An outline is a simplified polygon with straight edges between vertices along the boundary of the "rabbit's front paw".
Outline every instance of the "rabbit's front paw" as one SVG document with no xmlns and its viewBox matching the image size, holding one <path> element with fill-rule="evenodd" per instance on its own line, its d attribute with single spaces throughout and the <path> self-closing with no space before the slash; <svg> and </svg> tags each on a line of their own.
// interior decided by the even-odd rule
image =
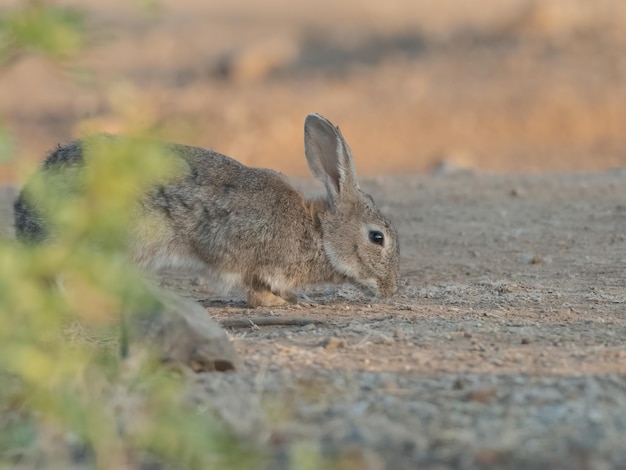
<svg viewBox="0 0 626 470">
<path fill-rule="evenodd" d="M 268 290 L 262 290 L 257 291 L 249 291 L 248 296 L 248 304 L 253 308 L 265 306 L 265 307 L 280 306 L 293 302 L 292 298 L 285 298 L 275 294 Z"/>
</svg>

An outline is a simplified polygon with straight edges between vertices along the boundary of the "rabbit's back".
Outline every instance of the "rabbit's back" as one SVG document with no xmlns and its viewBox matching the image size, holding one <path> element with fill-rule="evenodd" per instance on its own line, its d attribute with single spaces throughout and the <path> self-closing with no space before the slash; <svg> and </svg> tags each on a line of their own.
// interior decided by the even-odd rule
<svg viewBox="0 0 626 470">
<path fill-rule="evenodd" d="M 197 261 L 219 272 L 245 273 L 249 271 L 246 266 L 264 269 L 265 277 L 279 276 L 289 278 L 290 274 L 282 267 L 272 272 L 279 256 L 294 270 L 302 270 L 305 264 L 311 262 L 310 253 L 320 253 L 321 242 L 314 218 L 310 215 L 304 197 L 291 186 L 283 175 L 271 170 L 248 167 L 226 156 L 210 150 L 174 145 L 173 153 L 184 158 L 190 168 L 184 177 L 173 182 L 154 186 L 146 195 L 141 206 L 143 213 L 136 228 L 134 257 L 140 265 L 183 267 L 193 267 Z M 154 230 L 155 224 L 160 235 L 155 237 Z"/>
<path fill-rule="evenodd" d="M 172 175 L 151 186 L 138 200 L 132 219 L 130 246 L 131 256 L 139 264 L 154 268 L 177 265 L 192 266 L 196 264 L 232 265 L 235 260 L 258 258 L 276 259 L 275 250 L 281 251 L 287 241 L 299 236 L 302 228 L 307 229 L 300 219 L 306 211 L 304 199 L 281 174 L 271 170 L 251 168 L 215 151 L 178 144 L 163 144 L 169 158 L 183 163 L 184 172 L 180 173 L 181 165 L 175 163 Z M 30 242 L 42 242 L 51 236 L 48 218 L 38 203 L 31 196 L 26 185 L 15 202 L 15 226 L 18 239 Z M 67 179 L 62 189 L 78 185 L 79 176 L 84 166 L 89 165 L 89 154 L 85 155 L 86 143 L 75 141 L 52 150 L 45 160 L 40 171 Z M 118 141 L 124 137 L 99 136 L 104 139 Z M 58 185 L 44 190 L 60 190 Z"/>
</svg>

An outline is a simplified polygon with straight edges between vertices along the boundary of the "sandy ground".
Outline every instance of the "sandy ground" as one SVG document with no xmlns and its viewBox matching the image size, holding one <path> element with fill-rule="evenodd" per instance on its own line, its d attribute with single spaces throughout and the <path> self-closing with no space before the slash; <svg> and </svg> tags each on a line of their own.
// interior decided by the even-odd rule
<svg viewBox="0 0 626 470">
<path fill-rule="evenodd" d="M 288 451 L 306 444 L 335 459 L 353 461 L 353 468 L 413 469 L 418 468 L 622 468 L 626 455 L 626 172 L 615 171 L 595 174 L 525 176 L 492 176 L 464 173 L 411 177 L 379 177 L 365 185 L 398 225 L 401 239 L 403 286 L 396 297 L 383 303 L 368 299 L 352 287 L 319 289 L 308 293 L 317 303 L 311 307 L 247 310 L 240 299 L 214 297 L 200 279 L 168 275 L 165 283 L 202 301 L 211 315 L 221 320 L 257 316 L 299 316 L 325 321 L 324 325 L 231 329 L 231 334 L 244 362 L 238 374 L 200 376 L 195 392 L 245 436 L 274 449 L 275 468 L 285 468 Z"/>
<path fill-rule="evenodd" d="M 229 330 L 243 361 L 238 373 L 200 375 L 189 390 L 193 398 L 218 414 L 239 434 L 269 452 L 270 468 L 282 469 L 318 452 L 342 468 L 387 469 L 443 468 L 590 469 L 624 468 L 626 451 L 626 172 L 610 168 L 626 167 L 625 4 L 609 0 L 484 1 L 478 9 L 474 0 L 310 2 L 298 9 L 285 0 L 212 2 L 190 0 L 159 2 L 154 15 L 140 13 L 132 2 L 83 0 L 95 44 L 78 62 L 84 83 L 71 81 L 75 64 L 59 69 L 38 58 L 27 58 L 0 72 L 0 114 L 19 145 L 14 164 L 0 166 L 0 180 L 21 181 L 21 164 L 36 161 L 55 144 L 92 131 L 120 132 L 134 125 L 157 128 L 167 139 L 214 148 L 250 165 L 270 167 L 294 176 L 306 174 L 302 148 L 302 122 L 307 112 L 318 111 L 339 124 L 352 147 L 360 174 L 370 176 L 364 185 L 400 228 L 403 284 L 396 298 L 381 303 L 348 286 L 307 291 L 314 305 L 247 311 L 241 297 L 216 297 L 201 276 L 168 272 L 163 283 L 202 302 L 216 319 L 296 316 L 322 320 L 322 324 L 299 327 L 248 327 Z M 0 189 L 0 235 L 10 235 L 10 187 Z M 297 181 L 306 191 L 316 191 L 306 180 Z"/>
<path fill-rule="evenodd" d="M 594 469 L 621 468 L 626 458 L 626 172 L 618 170 L 592 174 L 517 176 L 490 176 L 465 171 L 410 177 L 378 177 L 363 184 L 396 223 L 400 232 L 402 286 L 396 297 L 382 303 L 349 286 L 322 288 L 306 291 L 315 304 L 278 309 L 246 309 L 241 296 L 217 297 L 201 277 L 184 273 L 166 273 L 163 283 L 203 303 L 210 315 L 220 320 L 259 317 L 302 317 L 324 321 L 320 325 L 240 328 L 229 330 L 243 363 L 236 374 L 201 374 L 191 386 L 190 394 L 208 410 L 215 410 L 237 433 L 271 453 L 271 468 L 287 468 L 308 452 L 318 452 L 337 463 L 353 462 L 344 468 L 567 468 Z M 9 232 L 10 200 L 14 190 L 3 188 L 1 209 L 4 231 Z M 296 183 L 309 192 L 317 189 L 305 180 Z"/>
</svg>

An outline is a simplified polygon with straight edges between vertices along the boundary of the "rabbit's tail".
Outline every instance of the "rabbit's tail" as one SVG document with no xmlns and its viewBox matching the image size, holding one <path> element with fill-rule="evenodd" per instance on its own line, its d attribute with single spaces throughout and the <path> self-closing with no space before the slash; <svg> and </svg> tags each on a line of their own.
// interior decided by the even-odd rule
<svg viewBox="0 0 626 470">
<path fill-rule="evenodd" d="M 48 229 L 44 220 L 34 207 L 27 200 L 22 193 L 14 203 L 14 219 L 15 231 L 17 239 L 25 243 L 36 244 L 44 241 L 49 237 Z"/>
</svg>

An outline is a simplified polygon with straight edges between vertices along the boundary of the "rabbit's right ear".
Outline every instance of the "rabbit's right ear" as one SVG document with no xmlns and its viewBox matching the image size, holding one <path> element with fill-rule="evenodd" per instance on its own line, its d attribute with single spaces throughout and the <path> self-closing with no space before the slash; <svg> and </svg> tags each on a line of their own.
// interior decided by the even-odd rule
<svg viewBox="0 0 626 470">
<path fill-rule="evenodd" d="M 310 114 L 306 117 L 304 130 L 305 152 L 309 167 L 314 177 L 323 182 L 333 205 L 340 199 L 345 200 L 357 195 L 358 181 L 350 150 L 339 129 L 319 114 Z"/>
</svg>

